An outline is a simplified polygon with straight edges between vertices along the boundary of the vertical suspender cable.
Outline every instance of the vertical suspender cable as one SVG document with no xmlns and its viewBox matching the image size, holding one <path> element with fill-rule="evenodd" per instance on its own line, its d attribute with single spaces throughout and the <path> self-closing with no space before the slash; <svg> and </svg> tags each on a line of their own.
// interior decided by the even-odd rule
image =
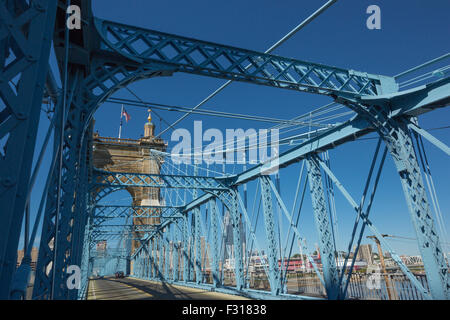
<svg viewBox="0 0 450 320">
<path fill-rule="evenodd" d="M 308 24 L 322 13 L 329 7 L 338 0 L 329 0 L 320 8 L 293 29 L 281 39 L 274 44 L 268 49 L 264 52 L 267 54 L 273 51 L 289 39 L 296 33 Z M 233 82 L 232 80 L 229 80 L 203 100 L 197 105 L 189 112 L 184 115 L 177 120 L 169 127 L 161 131 L 156 137 L 159 137 L 171 128 L 172 128 L 188 116 L 195 110 L 199 108 L 215 96 Z M 246 70 L 252 65 L 250 64 L 244 69 Z"/>
</svg>

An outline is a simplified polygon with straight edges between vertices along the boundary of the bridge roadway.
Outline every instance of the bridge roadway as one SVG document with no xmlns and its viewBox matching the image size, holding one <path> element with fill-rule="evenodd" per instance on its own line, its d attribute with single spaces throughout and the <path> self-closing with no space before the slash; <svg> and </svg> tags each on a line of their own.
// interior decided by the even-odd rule
<svg viewBox="0 0 450 320">
<path fill-rule="evenodd" d="M 152 281 L 126 277 L 126 278 L 115 279 L 114 277 L 105 277 L 105 278 L 90 279 L 87 299 L 90 300 L 249 300 L 243 297 L 215 292 L 211 292 L 207 290 L 187 287 Z"/>
</svg>

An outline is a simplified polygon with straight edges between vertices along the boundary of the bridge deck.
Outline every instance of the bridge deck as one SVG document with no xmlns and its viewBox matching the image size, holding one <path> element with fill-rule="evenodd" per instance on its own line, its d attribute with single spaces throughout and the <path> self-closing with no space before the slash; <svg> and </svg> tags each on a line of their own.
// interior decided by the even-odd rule
<svg viewBox="0 0 450 320">
<path fill-rule="evenodd" d="M 107 277 L 100 279 L 96 279 L 90 280 L 87 300 L 247 300 L 247 298 L 215 292 L 211 292 L 207 290 L 193 288 L 173 285 L 171 284 L 131 278 L 126 278 L 116 279 L 112 277 Z"/>
</svg>

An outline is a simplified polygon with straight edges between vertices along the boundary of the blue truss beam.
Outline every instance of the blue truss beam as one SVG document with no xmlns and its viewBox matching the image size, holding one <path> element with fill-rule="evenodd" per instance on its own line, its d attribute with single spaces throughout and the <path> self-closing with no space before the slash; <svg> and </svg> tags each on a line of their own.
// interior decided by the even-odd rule
<svg viewBox="0 0 450 320">
<path fill-rule="evenodd" d="M 313 157 L 306 160 L 308 175 L 308 181 L 310 185 L 311 197 L 315 223 L 319 238 L 319 247 L 323 269 L 323 273 L 328 299 L 337 299 L 339 292 L 340 292 L 338 275 L 335 258 L 336 250 L 334 244 L 332 233 L 332 227 L 329 218 L 328 211 L 326 205 L 322 177 L 319 164 L 315 160 Z"/>
<path fill-rule="evenodd" d="M 284 213 L 289 222 L 293 227 L 292 229 L 297 237 L 298 241 L 303 244 L 304 240 L 301 236 L 297 228 L 295 227 L 293 219 L 290 212 L 287 209 L 277 189 L 271 180 L 270 179 L 266 181 L 268 181 L 273 193 L 275 196 L 277 200 L 279 206 Z M 307 248 L 302 246 L 304 251 L 306 254 L 309 261 L 312 265 L 319 279 L 324 286 L 325 288 L 325 283 L 321 274 L 313 258 L 308 254 L 307 249 Z"/>
<path fill-rule="evenodd" d="M 210 226 L 212 234 L 211 248 L 212 266 L 211 271 L 212 269 L 213 285 L 218 288 L 220 282 L 219 265 L 219 232 L 218 213 L 216 209 L 216 203 L 215 199 L 210 199 L 209 202 L 210 222 Z"/>
<path fill-rule="evenodd" d="M 231 222 L 233 233 L 234 255 L 234 263 L 236 287 L 237 290 L 241 290 L 245 288 L 244 274 L 243 255 L 243 251 L 241 239 L 243 236 L 241 233 L 241 215 L 239 211 L 238 194 L 237 188 L 231 190 L 231 205 L 229 206 Z"/>
<path fill-rule="evenodd" d="M 182 253 L 183 267 L 183 281 L 185 282 L 189 281 L 189 254 L 188 245 L 189 239 L 188 220 L 188 216 L 186 213 L 183 217 L 182 228 L 182 247 L 183 255 Z"/>
<path fill-rule="evenodd" d="M 269 280 L 272 294 L 277 295 L 281 292 L 281 282 L 280 271 L 278 265 L 278 257 L 277 250 L 278 246 L 275 234 L 275 226 L 274 224 L 275 220 L 273 212 L 273 207 L 270 184 L 269 179 L 271 178 L 268 176 L 261 176 L 259 180 L 261 185 L 261 195 L 263 203 L 264 222 L 266 235 L 268 246 Z"/>
<path fill-rule="evenodd" d="M 435 299 L 448 299 L 450 292 L 450 280 L 448 268 L 442 249 L 438 234 L 435 228 L 424 182 L 408 126 L 410 123 L 409 117 L 398 117 L 392 120 L 390 105 L 381 103 L 377 105 L 366 106 L 354 104 L 353 108 L 366 116 L 377 130 L 384 141 L 393 159 L 399 174 L 410 215 L 416 234 L 426 273 L 431 295 Z M 414 100 L 409 105 L 414 104 Z"/>
<path fill-rule="evenodd" d="M 136 64 L 153 68 L 163 66 L 172 72 L 184 72 L 228 79 L 235 81 L 242 81 L 282 88 L 328 95 L 334 95 L 345 94 L 355 96 L 374 95 L 396 91 L 397 87 L 393 78 L 371 74 L 292 59 L 194 39 L 99 19 L 94 19 L 97 31 L 101 38 L 101 49 L 118 55 L 127 59 L 131 65 Z"/>
<path fill-rule="evenodd" d="M 111 172 L 95 169 L 93 175 L 93 183 L 92 188 L 101 187 L 141 187 L 164 188 L 179 188 L 192 189 L 215 190 L 227 190 L 227 188 L 221 180 L 213 177 L 192 176 L 172 175 L 154 174 L 132 173 Z"/>
<path fill-rule="evenodd" d="M 118 89 L 134 81 L 145 78 L 170 75 L 174 72 L 187 72 L 296 90 L 329 95 L 346 104 L 353 99 L 362 104 L 370 104 L 377 100 L 391 103 L 391 117 L 397 117 L 403 114 L 414 115 L 448 104 L 448 78 L 441 82 L 425 86 L 418 90 L 395 94 L 397 87 L 392 78 L 377 76 L 270 55 L 151 31 L 100 20 L 92 20 L 91 15 L 84 15 L 88 22 L 83 29 L 83 47 L 73 42 L 70 47 L 78 49 L 71 52 L 69 67 L 69 82 L 74 83 L 73 100 L 70 106 L 64 133 L 62 205 L 59 234 L 58 253 L 53 271 L 60 273 L 69 264 L 78 259 L 79 252 L 70 257 L 71 249 L 81 237 L 81 221 L 71 224 L 85 209 L 83 202 L 73 196 L 82 192 L 78 183 L 74 186 L 74 181 L 84 181 L 80 167 L 80 150 L 83 146 L 88 121 L 98 106 Z M 52 283 L 45 271 L 51 262 L 54 251 L 49 245 L 54 236 L 56 173 L 51 179 L 53 184 L 49 189 L 38 265 L 36 295 L 40 298 L 48 297 L 49 287 L 62 285 L 63 278 L 58 278 L 58 283 Z M 374 130 L 370 121 L 358 116 L 348 127 L 340 127 L 333 137 L 327 136 L 315 141 L 317 145 L 311 143 L 309 151 L 297 149 L 292 153 L 283 155 L 282 162 L 285 166 L 302 158 L 313 149 L 317 151 L 320 147 L 329 148 Z M 226 190 L 229 185 L 234 186 L 259 176 L 261 167 L 256 167 L 254 171 L 248 171 L 223 184 L 214 181 L 211 188 L 207 181 L 169 181 L 180 187 L 198 188 L 212 191 Z M 56 36 L 55 45 L 60 65 L 64 62 L 61 53 L 61 38 Z M 146 181 L 152 186 L 158 187 L 154 179 L 146 177 L 139 186 L 145 185 Z M 86 76 L 77 80 L 73 75 L 79 68 Z M 64 297 L 64 290 L 57 292 L 56 297 Z M 69 259 L 63 256 L 63 252 L 69 252 Z M 24 175 L 22 181 L 27 181 L 28 176 Z M 100 36 L 96 38 L 94 27 Z M 244 68 L 249 63 L 251 68 Z M 125 187 L 118 182 L 120 188 Z"/>
<path fill-rule="evenodd" d="M 179 279 L 179 256 L 180 250 L 179 233 L 179 222 L 177 222 L 173 230 L 173 251 L 173 278 L 172 276 L 173 281 L 178 281 Z"/>
<path fill-rule="evenodd" d="M 67 299 L 69 294 L 65 282 L 66 273 L 64 271 L 69 265 L 73 264 L 71 252 L 73 247 L 73 240 L 77 238 L 79 231 L 74 228 L 73 220 L 84 219 L 88 208 L 80 208 L 81 202 L 77 200 L 77 196 L 82 194 L 81 186 L 87 183 L 85 175 L 90 172 L 91 164 L 87 165 L 90 170 L 84 170 L 85 162 L 92 158 L 91 148 L 87 146 L 89 139 L 83 139 L 82 124 L 84 113 L 81 109 L 74 106 L 81 102 L 82 97 L 74 92 L 80 93 L 80 89 L 77 85 L 78 78 L 76 70 L 69 70 L 69 83 L 73 84 L 73 93 L 74 100 L 69 104 L 73 106 L 69 111 L 64 131 L 63 146 L 61 151 L 58 143 L 59 139 L 59 128 L 55 133 L 54 145 L 55 157 L 60 151 L 63 155 L 62 169 L 65 173 L 62 179 L 60 210 L 57 210 L 58 188 L 58 182 L 59 172 L 54 171 L 51 177 L 51 184 L 46 196 L 46 208 L 44 217 L 38 261 L 36 271 L 35 284 L 33 290 L 33 298 L 38 299 Z M 86 137 L 92 136 L 92 126 L 87 126 Z M 46 272 L 50 267 L 58 272 Z M 56 227 L 55 221 L 59 222 Z M 58 220 L 56 216 L 59 211 Z"/>
<path fill-rule="evenodd" d="M 333 148 L 348 141 L 352 141 L 366 134 L 375 130 L 368 119 L 362 116 L 357 115 L 352 119 L 336 127 L 317 135 L 286 152 L 280 155 L 275 165 L 281 168 L 303 159 L 309 154 L 326 150 Z M 396 94 L 384 96 L 380 101 L 372 99 L 371 101 L 382 102 L 391 102 L 391 114 L 397 118 L 403 115 L 415 115 L 425 113 L 436 108 L 440 108 L 445 106 L 449 103 L 450 91 L 450 78 L 447 78 L 421 87 Z M 228 179 L 227 184 L 231 186 L 236 186 L 242 184 L 258 177 L 269 166 L 266 164 L 261 164 Z M 203 204 L 216 197 L 216 195 L 209 193 L 205 193 L 192 201 L 186 205 L 183 211 L 188 212 L 194 208 Z M 348 104 L 347 99 L 344 103 Z"/>
<path fill-rule="evenodd" d="M 229 178 L 229 185 L 233 186 L 241 184 L 254 179 L 260 176 L 262 172 L 269 170 L 274 167 L 278 167 L 282 168 L 292 163 L 304 159 L 306 155 L 331 149 L 349 141 L 353 141 L 366 134 L 376 131 L 372 124 L 365 115 L 361 114 L 356 116 L 340 125 L 316 135 L 310 139 L 291 149 L 283 153 L 274 161 L 258 165 L 233 177 Z M 406 91 L 380 97 L 355 99 L 340 99 L 340 102 L 354 109 L 351 105 L 357 103 L 374 105 L 378 104 L 390 105 L 390 118 L 395 119 L 405 116 L 415 116 L 426 113 L 432 110 L 450 105 L 450 77 L 439 81 Z M 206 195 L 192 201 L 192 206 L 208 200 Z"/>
<path fill-rule="evenodd" d="M 55 18 L 56 2 L 47 0 L 33 1 L 31 7 L 23 1 L 0 1 L 0 140 L 4 147 L 0 147 L 0 206 L 2 210 L 2 224 L 0 228 L 0 300 L 9 298 L 11 282 L 15 270 L 18 245 L 28 190 L 41 106 L 48 66 L 51 42 Z"/>
<path fill-rule="evenodd" d="M 120 218 L 160 218 L 163 222 L 167 219 L 177 218 L 181 218 L 183 216 L 180 213 L 183 207 L 159 206 L 136 206 L 114 205 L 96 205 L 95 208 L 95 212 L 93 216 L 93 220 L 96 225 L 100 224 L 106 221 L 109 221 Z"/>
<path fill-rule="evenodd" d="M 159 224 L 137 224 L 133 225 L 127 224 L 114 224 L 110 225 L 100 224 L 93 224 L 92 226 L 92 230 L 94 233 L 97 232 L 116 232 L 116 230 L 122 230 L 132 232 L 149 232 L 153 231 L 159 227 Z"/>
<path fill-rule="evenodd" d="M 389 244 L 378 230 L 368 218 L 366 213 L 362 213 L 359 209 L 360 207 L 345 188 L 336 177 L 333 173 L 320 158 L 316 157 L 314 158 L 321 166 L 333 182 L 363 221 L 365 224 L 380 241 L 383 246 L 388 250 L 391 255 L 393 259 L 398 265 L 403 272 L 409 279 L 418 290 L 426 299 L 430 299 L 430 296 L 427 291 L 403 262 L 399 256 L 394 251 Z"/>
<path fill-rule="evenodd" d="M 195 258 L 195 217 L 191 215 L 190 226 L 190 234 L 188 246 L 189 256 L 188 272 L 189 278 L 188 276 L 188 281 L 194 281 L 194 273 L 196 270 L 195 263 L 196 265 Z"/>
<path fill-rule="evenodd" d="M 170 280 L 169 279 L 170 255 L 170 248 L 169 235 L 169 231 L 166 229 L 169 228 L 170 226 L 169 224 L 162 233 L 164 250 L 164 279 Z"/>
<path fill-rule="evenodd" d="M 155 270 L 156 256 L 155 243 L 155 239 L 151 239 L 149 243 L 150 243 L 150 266 L 149 264 L 150 272 L 150 276 L 149 274 L 150 279 L 154 279 L 155 277 Z"/>
<path fill-rule="evenodd" d="M 369 120 L 362 116 L 358 115 L 351 119 L 340 125 L 321 133 L 302 143 L 298 146 L 280 155 L 275 164 L 281 168 L 287 166 L 292 163 L 305 159 L 306 156 L 312 153 L 328 150 L 346 142 L 354 140 L 362 136 L 375 130 Z M 386 103 L 386 101 L 391 102 L 391 114 L 395 114 L 395 118 L 405 115 L 415 115 L 424 113 L 434 109 L 446 106 L 449 101 L 450 77 L 415 89 L 388 96 L 384 96 L 381 101 Z M 263 171 L 267 170 L 268 164 L 262 164 L 256 166 L 233 177 L 229 177 L 226 182 L 230 186 L 236 186 L 247 182 L 260 176 Z M 211 193 L 206 193 L 192 201 L 185 206 L 183 212 L 190 212 L 193 208 L 204 204 L 217 196 Z M 347 100 L 343 102 L 349 104 Z"/>
<path fill-rule="evenodd" d="M 158 269 L 159 277 L 162 281 L 164 278 L 164 243 L 163 238 L 161 233 L 159 233 L 158 238 L 158 249 L 159 247 L 158 256 Z"/>
<path fill-rule="evenodd" d="M 196 278 L 196 282 L 197 284 L 201 283 L 202 279 L 202 272 L 201 249 L 201 214 L 200 209 L 201 208 L 197 207 L 193 209 L 193 217 L 192 215 L 194 227 L 193 234 L 193 238 L 195 250 L 194 258 L 195 260 L 195 266 L 194 264 Z M 196 193 L 194 193 L 193 197 L 196 197 Z"/>
<path fill-rule="evenodd" d="M 450 156 L 450 147 L 449 147 L 444 143 L 439 140 L 428 132 L 417 125 L 411 122 L 408 126 L 409 129 L 413 130 L 419 134 L 448 155 Z"/>
</svg>

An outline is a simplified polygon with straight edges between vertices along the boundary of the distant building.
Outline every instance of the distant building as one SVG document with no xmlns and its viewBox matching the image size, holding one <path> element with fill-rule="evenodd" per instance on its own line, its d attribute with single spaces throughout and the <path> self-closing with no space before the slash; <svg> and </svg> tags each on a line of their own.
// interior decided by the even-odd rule
<svg viewBox="0 0 450 320">
<path fill-rule="evenodd" d="M 207 244 L 205 237 L 203 236 L 200 238 L 201 242 L 201 252 L 202 266 L 203 270 L 209 270 L 211 269 L 210 262 L 210 246 L 208 242 Z"/>
<path fill-rule="evenodd" d="M 310 261 L 302 259 L 303 258 L 292 258 L 290 259 L 285 259 L 283 265 L 284 265 L 283 270 L 291 271 L 293 272 L 307 270 L 312 270 L 313 266 Z M 282 261 L 278 259 L 278 267 L 282 268 L 281 267 Z"/>
<path fill-rule="evenodd" d="M 32 261 L 31 262 L 31 266 L 32 270 L 35 270 L 38 257 L 38 249 L 37 247 L 33 247 L 31 251 L 31 257 Z M 18 250 L 17 255 L 17 267 L 20 265 L 24 255 L 24 250 Z"/>
<path fill-rule="evenodd" d="M 107 242 L 108 241 L 105 240 L 97 242 L 97 247 L 96 245 L 97 252 L 102 251 L 106 251 L 107 247 Z"/>
<path fill-rule="evenodd" d="M 370 265 L 374 264 L 374 262 L 372 254 L 372 248 L 371 244 L 364 244 L 360 245 L 357 256 L 357 260 L 366 262 L 369 266 Z"/>
<path fill-rule="evenodd" d="M 407 265 L 423 265 L 422 257 L 419 255 L 420 256 L 415 256 L 401 255 L 400 257 L 404 264 L 405 263 Z"/>
<path fill-rule="evenodd" d="M 361 268 L 366 268 L 368 265 L 369 264 L 365 261 L 355 261 L 354 266 L 354 270 L 357 270 Z M 339 269 L 342 269 L 344 266 L 345 259 L 338 259 L 336 264 Z M 346 269 L 350 269 L 351 265 L 351 261 L 349 260 L 348 260 L 346 265 Z"/>
<path fill-rule="evenodd" d="M 268 268 L 267 256 L 265 255 L 260 256 L 258 255 L 254 255 L 249 257 L 249 266 L 248 271 L 251 272 L 264 272 L 265 269 Z M 230 261 L 230 263 L 234 263 L 234 261 Z M 235 264 L 229 264 L 233 266 Z"/>
<path fill-rule="evenodd" d="M 231 218 L 229 211 L 226 211 L 225 214 L 224 219 L 225 237 L 224 241 L 225 245 L 225 249 L 224 256 L 225 254 L 225 259 L 234 259 L 234 236 L 232 223 Z M 243 257 L 245 256 L 246 248 L 246 243 L 244 230 L 243 225 L 241 220 L 239 225 L 241 236 L 241 245 L 242 249 Z M 264 255 L 264 252 L 261 253 Z"/>
</svg>

